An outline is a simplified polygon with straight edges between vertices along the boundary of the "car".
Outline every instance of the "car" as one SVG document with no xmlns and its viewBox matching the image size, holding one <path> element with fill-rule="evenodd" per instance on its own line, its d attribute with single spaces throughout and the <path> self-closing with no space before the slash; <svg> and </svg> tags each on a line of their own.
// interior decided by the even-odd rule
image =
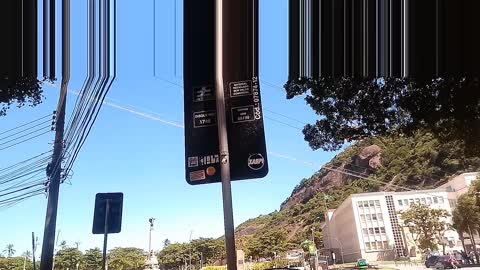
<svg viewBox="0 0 480 270">
<path fill-rule="evenodd" d="M 450 260 L 450 256 L 437 256 L 435 263 L 433 266 L 434 268 L 439 269 L 448 269 L 461 268 L 461 264 L 455 261 L 456 266 L 455 268 Z"/>
<path fill-rule="evenodd" d="M 433 255 L 429 257 L 425 262 L 425 267 L 428 268 L 435 266 L 436 263 L 439 256 L 435 255 Z"/>
<path fill-rule="evenodd" d="M 361 259 L 357 259 L 356 266 L 355 264 L 355 269 L 368 269 L 369 265 L 367 260 L 362 258 Z"/>
</svg>

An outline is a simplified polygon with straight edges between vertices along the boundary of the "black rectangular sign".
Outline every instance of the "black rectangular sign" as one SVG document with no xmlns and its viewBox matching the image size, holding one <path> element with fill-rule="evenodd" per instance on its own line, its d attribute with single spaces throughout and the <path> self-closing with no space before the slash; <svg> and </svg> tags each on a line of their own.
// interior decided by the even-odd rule
<svg viewBox="0 0 480 270">
<path fill-rule="evenodd" d="M 239 180 L 259 178 L 266 176 L 268 172 L 268 167 L 258 73 L 258 0 L 229 0 L 223 2 L 223 68 L 225 103 L 227 119 L 227 126 L 230 160 L 231 180 Z M 184 63 L 185 149 L 186 179 L 190 185 L 220 182 L 220 166 L 215 94 L 215 0 L 184 0 Z"/>
<path fill-rule="evenodd" d="M 107 206 L 108 201 L 108 216 L 107 233 L 119 233 L 121 230 L 122 219 L 123 205 L 123 193 L 97 193 L 95 200 L 95 205 L 93 225 L 92 232 L 94 234 L 105 234 L 105 222 Z"/>
</svg>

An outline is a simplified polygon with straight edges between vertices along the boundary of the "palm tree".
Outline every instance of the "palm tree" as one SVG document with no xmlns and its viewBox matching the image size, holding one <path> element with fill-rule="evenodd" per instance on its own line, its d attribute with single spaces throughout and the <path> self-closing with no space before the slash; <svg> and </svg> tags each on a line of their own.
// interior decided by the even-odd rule
<svg viewBox="0 0 480 270">
<path fill-rule="evenodd" d="M 22 257 L 31 258 L 32 256 L 31 252 L 28 250 L 26 250 L 22 255 Z"/>
<path fill-rule="evenodd" d="M 5 252 L 7 255 L 7 257 L 12 257 L 15 253 L 16 252 L 14 248 L 14 245 L 12 244 L 7 244 L 7 245 L 4 251 L 2 252 Z"/>
</svg>

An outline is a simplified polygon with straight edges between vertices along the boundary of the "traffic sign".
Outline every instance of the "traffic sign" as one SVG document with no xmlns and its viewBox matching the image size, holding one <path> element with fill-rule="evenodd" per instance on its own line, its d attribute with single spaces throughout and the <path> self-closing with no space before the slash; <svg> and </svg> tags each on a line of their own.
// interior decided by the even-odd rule
<svg viewBox="0 0 480 270">
<path fill-rule="evenodd" d="M 230 172 L 231 180 L 239 180 L 259 178 L 266 176 L 268 172 L 268 166 L 258 72 L 258 0 L 232 0 L 223 2 L 223 84 L 224 88 L 226 120 L 230 160 Z M 187 182 L 191 185 L 221 182 L 220 173 L 220 160 L 215 90 L 215 65 L 216 61 L 215 30 L 215 0 L 184 0 L 184 80 L 185 166 Z"/>
<path fill-rule="evenodd" d="M 98 193 L 96 194 L 94 215 L 92 233 L 94 234 L 98 234 L 119 233 L 121 230 L 122 219 L 123 201 L 123 193 Z"/>
</svg>

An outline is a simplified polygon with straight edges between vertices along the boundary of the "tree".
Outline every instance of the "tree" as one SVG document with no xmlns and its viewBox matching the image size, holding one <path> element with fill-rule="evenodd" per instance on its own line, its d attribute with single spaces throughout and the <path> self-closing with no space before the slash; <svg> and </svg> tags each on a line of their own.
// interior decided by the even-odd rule
<svg viewBox="0 0 480 270">
<path fill-rule="evenodd" d="M 37 53 L 37 44 L 36 40 L 37 26 L 36 5 L 34 1 L 0 1 L 0 16 L 4 25 L 8 25 L 2 33 L 4 39 L 9 41 L 3 43 L 0 52 L 0 116 L 5 115 L 10 106 L 15 102 L 19 107 L 28 103 L 33 106 L 39 104 L 42 100 L 42 95 L 41 84 L 38 80 L 37 64 L 38 60 Z"/>
<path fill-rule="evenodd" d="M 453 223 L 453 227 L 458 230 L 456 231 L 463 236 L 463 233 L 467 233 L 470 237 L 470 240 L 473 247 L 476 247 L 475 236 L 475 232 L 480 232 L 480 207 L 476 205 L 476 198 L 468 193 L 464 194 L 458 198 L 456 207 L 453 213 L 453 218 L 452 216 Z M 477 256 L 477 262 L 478 260 L 478 253 Z"/>
<path fill-rule="evenodd" d="M 93 248 L 95 249 L 90 249 L 85 252 L 84 257 L 84 268 L 88 270 L 101 270 L 102 268 L 102 262 L 103 258 L 102 251 L 98 248 Z"/>
<path fill-rule="evenodd" d="M 14 245 L 12 244 L 7 244 L 7 245 L 4 251 L 3 252 L 7 254 L 7 257 L 11 257 L 15 254 L 16 250 L 14 249 Z"/>
<path fill-rule="evenodd" d="M 61 249 L 66 249 L 68 246 L 66 241 L 64 240 L 62 241 L 61 241 L 59 245 Z"/>
<path fill-rule="evenodd" d="M 25 266 L 25 270 L 32 270 L 33 268 L 32 262 L 31 264 L 29 260 L 28 259 L 26 264 L 25 262 L 25 257 L 14 257 L 4 258 L 0 257 L 0 269 L 3 270 L 24 270 L 24 264 Z"/>
<path fill-rule="evenodd" d="M 246 249 L 246 255 L 254 257 L 256 259 L 261 258 L 274 257 L 275 254 L 278 254 L 286 251 L 288 246 L 287 237 L 287 232 L 284 230 L 268 230 L 263 232 L 257 236 L 253 236 L 247 240 L 245 247 Z"/>
<path fill-rule="evenodd" d="M 32 255 L 30 250 L 26 250 L 23 254 L 22 252 L 22 257 L 25 257 L 29 259 L 33 256 Z"/>
<path fill-rule="evenodd" d="M 443 209 L 435 209 L 423 204 L 412 204 L 410 208 L 400 214 L 402 221 L 403 219 L 404 226 L 408 228 L 413 238 L 421 250 L 425 252 L 428 250 L 437 250 L 439 244 L 444 245 L 444 232 L 449 229 L 450 225 L 447 223 L 446 218 L 449 217 L 449 213 Z"/>
<path fill-rule="evenodd" d="M 169 269 L 175 268 L 184 265 L 185 261 L 189 258 L 190 250 L 190 245 L 185 243 L 174 243 L 165 248 L 158 253 L 157 256 L 159 263 L 162 267 L 162 268 Z"/>
<path fill-rule="evenodd" d="M 146 252 L 142 249 L 129 247 L 127 248 L 122 248 L 118 247 L 109 251 L 108 258 L 108 262 L 109 268 L 117 270 L 136 269 L 142 269 L 145 261 Z"/>
<path fill-rule="evenodd" d="M 302 78 L 298 80 L 288 82 L 285 86 L 288 99 L 305 94 L 306 103 L 321 117 L 313 124 L 307 124 L 303 130 L 304 138 L 314 150 L 321 149 L 328 151 L 338 150 L 347 142 L 352 142 L 375 136 L 386 136 L 394 134 L 403 134 L 408 135 L 417 130 L 424 129 L 443 140 L 459 139 L 465 143 L 467 153 L 473 155 L 480 155 L 480 143 L 477 139 L 480 135 L 480 110 L 478 105 L 480 101 L 480 82 L 479 78 L 444 79 L 440 78 L 424 82 L 417 82 L 408 79 L 392 78 L 330 78 L 312 79 Z"/>
<path fill-rule="evenodd" d="M 171 245 L 171 242 L 168 238 L 164 240 L 163 243 L 163 247 L 165 248 Z"/>
<path fill-rule="evenodd" d="M 83 261 L 84 261 L 83 255 L 82 252 L 75 248 L 71 248 L 65 247 L 67 248 L 63 248 L 56 253 L 55 260 L 55 269 L 64 270 L 68 270 L 66 269 L 72 270 L 77 269 L 77 264 L 79 265 L 79 269 L 84 269 Z"/>
</svg>

